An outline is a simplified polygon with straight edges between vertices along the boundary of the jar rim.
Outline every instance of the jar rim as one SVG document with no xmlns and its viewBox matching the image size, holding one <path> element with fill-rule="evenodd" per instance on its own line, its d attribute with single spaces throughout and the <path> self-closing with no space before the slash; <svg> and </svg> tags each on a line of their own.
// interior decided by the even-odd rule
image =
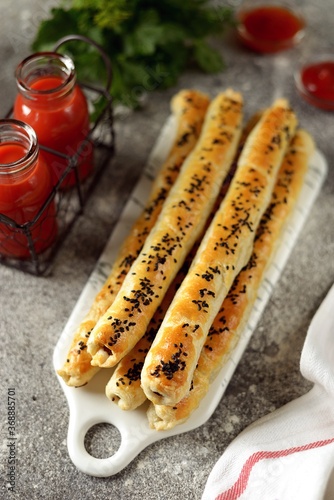
<svg viewBox="0 0 334 500">
<path fill-rule="evenodd" d="M 23 121 L 10 118 L 6 119 L 0 119 L 0 147 L 5 144 L 26 141 L 27 147 L 27 152 L 19 159 L 13 162 L 7 163 L 0 163 L 0 175 L 5 175 L 17 173 L 29 167 L 36 159 L 39 152 L 39 146 L 36 133 L 32 127 Z"/>
<path fill-rule="evenodd" d="M 20 91 L 33 97 L 42 96 L 50 96 L 55 97 L 55 93 L 61 96 L 68 91 L 68 86 L 75 81 L 76 73 L 74 64 L 72 60 L 69 56 L 55 52 L 45 51 L 33 53 L 21 61 L 16 68 L 15 74 L 17 85 Z M 65 77 L 61 84 L 56 87 L 48 89 L 36 89 L 31 86 L 24 75 L 24 71 L 30 66 L 33 68 L 34 63 L 37 64 L 44 60 L 44 62 L 49 64 L 57 62 L 58 66 L 54 66 L 61 70 Z"/>
</svg>

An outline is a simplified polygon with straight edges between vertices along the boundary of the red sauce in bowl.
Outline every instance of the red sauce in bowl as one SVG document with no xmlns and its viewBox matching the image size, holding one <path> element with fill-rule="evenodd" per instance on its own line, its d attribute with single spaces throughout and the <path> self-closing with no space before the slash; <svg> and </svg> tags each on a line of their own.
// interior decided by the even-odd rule
<svg viewBox="0 0 334 500">
<path fill-rule="evenodd" d="M 281 6 L 267 6 L 265 5 L 253 8 L 241 9 L 238 15 L 239 25 L 238 32 L 242 42 L 248 47 L 258 52 L 265 53 L 277 52 L 292 47 L 301 39 L 305 25 L 301 17 L 288 8 Z"/>
<path fill-rule="evenodd" d="M 312 104 L 323 109 L 334 110 L 334 61 L 328 60 L 326 60 L 309 64 L 303 67 L 300 74 L 300 86 L 299 90 L 305 99 Z"/>
</svg>

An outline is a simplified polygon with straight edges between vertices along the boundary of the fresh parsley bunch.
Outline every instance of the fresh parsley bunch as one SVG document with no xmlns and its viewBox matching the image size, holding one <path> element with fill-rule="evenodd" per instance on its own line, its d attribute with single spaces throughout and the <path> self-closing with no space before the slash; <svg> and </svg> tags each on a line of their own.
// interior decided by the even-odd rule
<svg viewBox="0 0 334 500">
<path fill-rule="evenodd" d="M 51 50 L 57 40 L 69 34 L 79 34 L 87 36 L 101 45 L 108 55 L 112 63 L 113 77 L 110 91 L 115 101 L 130 107 L 137 107 L 143 94 L 158 88 L 163 89 L 174 85 L 188 64 L 193 65 L 208 73 L 219 72 L 223 67 L 223 61 L 218 51 L 211 47 L 207 39 L 212 35 L 221 33 L 225 27 L 233 23 L 232 8 L 216 5 L 208 0 L 65 0 L 60 7 L 51 9 L 51 17 L 41 23 L 33 44 L 33 50 Z M 105 75 L 104 63 L 95 48 L 84 43 L 75 41 L 66 46 L 66 51 L 74 58 L 79 78 L 83 80 L 103 82 Z"/>
</svg>

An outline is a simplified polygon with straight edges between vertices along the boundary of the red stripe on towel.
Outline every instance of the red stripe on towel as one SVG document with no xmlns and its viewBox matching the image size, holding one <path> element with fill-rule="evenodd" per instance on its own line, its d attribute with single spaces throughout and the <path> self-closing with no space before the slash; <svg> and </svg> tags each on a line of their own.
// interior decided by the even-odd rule
<svg viewBox="0 0 334 500">
<path fill-rule="evenodd" d="M 326 440 L 318 441 L 302 446 L 276 451 L 263 451 L 257 452 L 250 456 L 245 463 L 237 480 L 232 487 L 218 495 L 214 500 L 236 500 L 246 489 L 252 468 L 261 460 L 266 459 L 273 459 L 283 457 L 295 453 L 325 446 L 334 442 L 334 438 Z"/>
</svg>

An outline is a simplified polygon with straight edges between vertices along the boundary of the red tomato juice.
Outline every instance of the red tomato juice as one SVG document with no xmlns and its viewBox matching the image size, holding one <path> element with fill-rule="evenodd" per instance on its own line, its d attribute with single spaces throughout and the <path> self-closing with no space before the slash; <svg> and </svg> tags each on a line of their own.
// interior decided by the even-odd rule
<svg viewBox="0 0 334 500">
<path fill-rule="evenodd" d="M 29 166 L 13 172 L 17 168 L 14 163 L 24 159 L 27 154 L 27 149 L 22 145 L 15 143 L 2 143 L 0 147 L 0 213 L 12 220 L 15 224 L 0 222 L 0 254 L 16 258 L 26 258 L 30 256 L 29 241 L 22 228 L 25 224 L 30 232 L 32 243 L 36 253 L 40 253 L 53 243 L 57 234 L 56 211 L 54 201 L 50 203 L 36 221 L 33 221 L 50 194 L 52 189 L 51 178 L 47 167 L 42 158 L 39 158 Z"/>
<path fill-rule="evenodd" d="M 93 144 L 83 142 L 89 131 L 89 118 L 86 98 L 78 85 L 74 85 L 72 90 L 59 97 L 66 82 L 61 76 L 45 76 L 37 79 L 28 85 L 33 96 L 31 100 L 20 94 L 17 96 L 14 107 L 14 117 L 31 125 L 36 132 L 40 145 L 51 149 L 71 157 L 77 153 L 78 147 L 83 146 L 82 151 L 78 159 L 78 168 L 80 181 L 86 178 L 93 169 Z M 55 154 L 43 150 L 43 155 L 52 173 L 54 185 L 58 182 L 68 165 L 67 160 Z M 67 175 L 61 186 L 66 188 L 74 185 L 76 181 L 74 170 Z"/>
</svg>

